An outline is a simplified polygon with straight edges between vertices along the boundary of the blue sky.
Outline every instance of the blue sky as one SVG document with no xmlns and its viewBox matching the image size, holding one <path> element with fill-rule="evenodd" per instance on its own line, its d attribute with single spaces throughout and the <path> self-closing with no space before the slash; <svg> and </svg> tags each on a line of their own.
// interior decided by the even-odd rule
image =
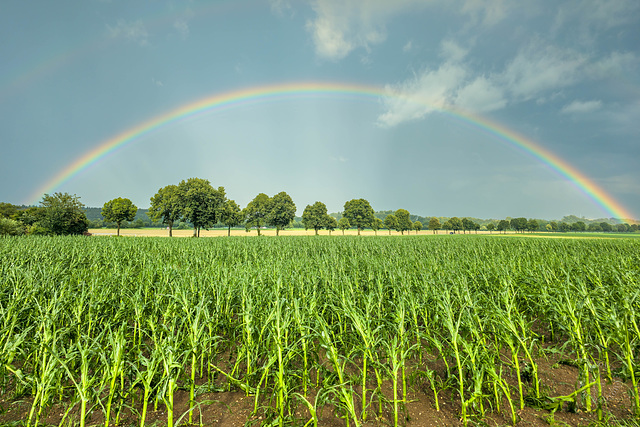
<svg viewBox="0 0 640 427">
<path fill-rule="evenodd" d="M 77 194 L 87 206 L 100 206 L 114 197 L 127 197 L 143 208 L 159 188 L 193 176 L 208 179 L 244 207 L 257 193 L 289 192 L 301 213 L 306 205 L 321 200 L 333 211 L 341 211 L 345 201 L 363 196 L 378 210 L 403 208 L 420 215 L 498 218 L 522 216 L 553 219 L 572 214 L 596 219 L 610 214 L 547 164 L 440 110 L 464 110 L 506 126 L 566 160 L 640 219 L 640 3 L 634 0 L 529 1 L 485 0 L 339 0 L 205 1 L 151 0 L 2 1 L 0 20 L 0 201 L 21 204 L 80 156 L 110 138 L 145 121 L 206 96 L 265 85 L 307 81 L 372 85 L 392 94 L 392 98 L 312 96 L 258 103 L 220 111 L 173 124 L 110 154 L 54 190 Z"/>
</svg>

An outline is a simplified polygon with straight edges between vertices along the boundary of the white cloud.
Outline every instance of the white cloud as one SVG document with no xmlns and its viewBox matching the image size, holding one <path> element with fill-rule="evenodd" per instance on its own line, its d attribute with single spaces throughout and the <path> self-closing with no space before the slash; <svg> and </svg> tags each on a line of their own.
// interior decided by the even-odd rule
<svg viewBox="0 0 640 427">
<path fill-rule="evenodd" d="M 114 27 L 107 25 L 108 34 L 112 38 L 122 38 L 128 41 L 136 43 L 141 46 L 148 46 L 148 33 L 142 21 L 138 20 L 133 22 L 128 22 L 122 19 L 120 19 Z"/>
<path fill-rule="evenodd" d="M 404 45 L 402 50 L 406 53 L 411 51 L 413 48 L 413 44 L 411 40 L 410 40 Z"/>
<path fill-rule="evenodd" d="M 552 45 L 540 45 L 540 43 L 534 43 L 518 54 L 508 65 L 503 75 L 503 79 L 509 90 L 515 97 L 527 100 L 537 97 L 542 91 L 553 90 L 573 84 L 581 78 L 580 74 L 581 68 L 587 63 L 588 57 L 573 50 L 559 48 Z"/>
<path fill-rule="evenodd" d="M 462 13 L 470 15 L 474 21 L 480 22 L 486 26 L 492 26 L 505 19 L 508 14 L 510 8 L 518 3 L 504 0 L 465 0 L 461 10 Z"/>
<path fill-rule="evenodd" d="M 457 62 L 461 61 L 468 53 L 468 49 L 462 48 L 459 44 L 452 40 L 444 40 L 441 44 L 441 54 L 445 59 L 450 61 Z"/>
<path fill-rule="evenodd" d="M 464 109 L 479 112 L 487 112 L 501 109 L 505 107 L 507 103 L 503 90 L 492 82 L 492 80 L 481 75 L 469 84 L 459 89 L 454 102 L 455 105 Z"/>
<path fill-rule="evenodd" d="M 387 35 L 385 25 L 387 19 L 405 10 L 410 6 L 424 4 L 424 1 L 416 0 L 370 0 L 366 1 L 358 0 L 313 0 L 312 6 L 316 14 L 315 19 L 307 21 L 306 28 L 311 34 L 315 47 L 317 55 L 323 59 L 336 60 L 342 59 L 355 49 L 362 48 L 368 50 L 374 45 L 381 43 L 386 40 Z"/>
<path fill-rule="evenodd" d="M 164 86 L 162 82 L 162 81 L 156 79 L 152 77 L 151 82 L 152 80 L 152 84 L 156 85 L 154 86 L 162 87 Z"/>
<path fill-rule="evenodd" d="M 394 85 L 389 85 L 385 87 L 388 97 L 383 101 L 387 111 L 378 117 L 378 124 L 384 127 L 394 126 L 405 121 L 421 119 L 428 114 L 446 107 L 452 104 L 455 92 L 464 80 L 467 72 L 462 66 L 448 62 L 442 65 L 436 70 L 426 70 L 422 73 L 404 82 Z"/>
<path fill-rule="evenodd" d="M 564 106 L 561 110 L 561 113 L 568 114 L 581 114 L 593 112 L 601 108 L 603 103 L 599 100 L 585 101 L 580 101 L 576 100 L 569 104 Z"/>
<path fill-rule="evenodd" d="M 284 16 L 286 11 L 286 13 L 290 13 L 292 12 L 292 8 L 291 3 L 287 0 L 270 0 L 271 12 L 279 16 Z"/>
<path fill-rule="evenodd" d="M 183 40 L 187 39 L 189 35 L 189 27 L 187 21 L 184 19 L 179 19 L 174 22 L 174 23 L 173 27 L 177 30 Z"/>
</svg>

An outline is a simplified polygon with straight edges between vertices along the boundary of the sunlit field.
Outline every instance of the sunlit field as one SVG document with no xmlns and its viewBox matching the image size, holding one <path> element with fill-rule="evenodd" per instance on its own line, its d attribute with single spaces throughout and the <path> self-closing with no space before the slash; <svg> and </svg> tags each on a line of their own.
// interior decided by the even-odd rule
<svg viewBox="0 0 640 427">
<path fill-rule="evenodd" d="M 0 238 L 0 424 L 24 425 L 227 425 L 348 426 L 515 425 L 607 425 L 634 420 L 640 415 L 639 373 L 640 327 L 640 239 L 546 239 L 476 235 L 432 236 L 430 231 L 394 238 L 343 236 L 339 230 L 332 236 L 307 237 L 199 239 L 76 237 Z"/>
</svg>

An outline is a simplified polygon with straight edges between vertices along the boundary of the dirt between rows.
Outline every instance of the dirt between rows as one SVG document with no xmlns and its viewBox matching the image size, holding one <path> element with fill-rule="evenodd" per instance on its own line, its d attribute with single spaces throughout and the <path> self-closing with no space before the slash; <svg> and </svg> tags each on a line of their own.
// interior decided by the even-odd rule
<svg viewBox="0 0 640 427">
<path fill-rule="evenodd" d="M 255 398 L 239 390 L 229 389 L 221 374 L 215 381 L 218 391 L 199 394 L 195 400 L 199 403 L 193 413 L 193 425 L 214 426 L 264 426 L 277 425 L 275 410 L 275 396 L 261 395 L 258 411 L 254 413 Z M 606 421 L 598 424 L 598 416 L 595 410 L 596 388 L 591 389 L 594 404 L 592 412 L 584 412 L 583 405 L 573 412 L 567 403 L 557 412 L 525 406 L 524 410 L 517 410 L 517 426 L 568 426 L 611 425 L 617 420 L 628 420 L 633 418 L 629 384 L 614 377 L 613 382 L 603 381 L 603 408 Z M 409 427 L 428 426 L 461 426 L 461 407 L 458 395 L 451 386 L 438 394 L 440 410 L 435 409 L 435 399 L 429 383 L 425 378 L 412 381 L 398 425 Z M 563 362 L 564 358 L 556 353 L 538 361 L 540 384 L 545 395 L 552 396 L 566 396 L 576 390 L 579 369 Z M 6 394 L 0 397 L 0 426 L 26 425 L 32 401 L 31 397 L 13 400 Z M 390 399 L 393 395 L 391 382 L 387 378 L 383 385 L 383 394 L 387 399 L 381 416 L 377 415 L 378 403 L 375 397 L 370 401 L 367 420 L 361 426 L 394 426 L 393 406 Z M 490 399 L 484 399 L 483 404 L 487 412 L 486 416 L 471 415 L 468 425 L 495 426 L 505 426 L 512 425 L 508 402 L 504 398 L 499 409 L 491 407 Z M 318 410 L 318 426 L 345 427 L 344 412 L 335 409 L 335 405 L 326 405 Z M 187 389 L 178 389 L 174 396 L 174 421 L 180 420 L 180 425 L 188 425 L 189 393 Z M 45 411 L 40 425 L 59 425 L 70 402 L 57 402 Z M 140 426 L 139 413 L 141 407 L 140 396 L 136 396 L 133 405 L 122 410 L 119 426 Z M 167 413 L 164 404 L 160 402 L 156 411 L 150 401 L 145 426 L 163 426 L 167 424 Z M 300 400 L 287 424 L 298 426 L 312 426 L 310 411 Z M 106 422 L 101 407 L 95 404 L 87 420 L 87 426 L 101 426 Z M 76 406 L 63 425 L 79 425 L 79 405 Z M 509 379 L 514 405 L 518 405 L 516 380 L 513 374 Z M 354 387 L 354 402 L 359 414 L 361 406 L 361 387 Z M 314 403 L 317 390 L 310 387 L 307 400 Z M 376 381 L 370 381 L 367 395 L 370 400 Z M 443 370 L 442 363 L 434 360 L 436 371 Z M 202 385 L 205 381 L 200 379 L 197 384 Z M 349 426 L 355 425 L 352 419 Z"/>
</svg>

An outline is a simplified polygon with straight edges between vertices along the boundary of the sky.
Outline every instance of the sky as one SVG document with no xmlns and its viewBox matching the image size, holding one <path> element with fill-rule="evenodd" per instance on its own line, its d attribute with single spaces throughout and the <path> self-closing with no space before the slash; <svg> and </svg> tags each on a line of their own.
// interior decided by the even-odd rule
<svg viewBox="0 0 640 427">
<path fill-rule="evenodd" d="M 568 214 L 588 218 L 607 218 L 623 212 L 640 220 L 640 3 L 636 0 L 515 1 L 503 0 L 232 0 L 81 0 L 41 1 L 4 0 L 0 6 L 0 201 L 18 204 L 37 204 L 44 193 L 65 192 L 77 195 L 86 206 L 99 207 L 112 198 L 125 197 L 144 209 L 159 188 L 193 177 L 208 179 L 243 207 L 260 192 L 272 195 L 285 190 L 295 201 L 300 216 L 306 205 L 323 201 L 331 212 L 342 211 L 345 201 L 365 197 L 376 211 L 404 208 L 417 215 L 492 218 L 517 217 L 559 219 Z M 114 150 L 82 163 L 93 150 L 153 120 L 149 131 L 123 142 Z M 250 94 L 244 100 L 180 115 L 197 101 L 241 93 Z M 277 91 L 282 88 L 329 87 L 333 90 Z"/>
</svg>

